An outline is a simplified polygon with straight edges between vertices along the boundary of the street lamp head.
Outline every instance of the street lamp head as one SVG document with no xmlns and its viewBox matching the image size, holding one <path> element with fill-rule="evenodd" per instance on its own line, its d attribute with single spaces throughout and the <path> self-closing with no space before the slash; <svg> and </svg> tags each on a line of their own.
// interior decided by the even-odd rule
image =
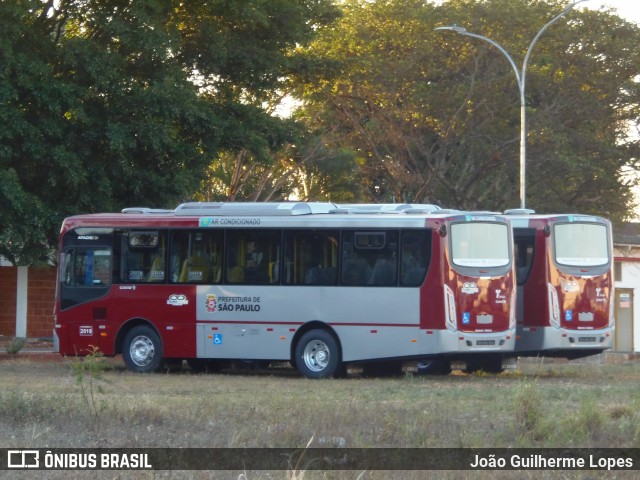
<svg viewBox="0 0 640 480">
<path fill-rule="evenodd" d="M 457 26 L 455 23 L 454 25 L 448 26 L 444 26 L 435 28 L 434 30 L 448 30 L 453 31 L 459 34 L 464 34 L 468 33 L 466 29 L 463 27 Z"/>
</svg>

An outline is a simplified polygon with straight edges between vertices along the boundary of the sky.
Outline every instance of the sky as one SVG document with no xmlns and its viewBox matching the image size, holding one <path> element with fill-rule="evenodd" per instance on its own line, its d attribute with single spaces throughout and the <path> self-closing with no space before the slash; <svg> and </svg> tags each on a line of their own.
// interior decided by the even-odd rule
<svg viewBox="0 0 640 480">
<path fill-rule="evenodd" d="M 590 0 L 576 6 L 579 8 L 589 8 L 599 10 L 601 6 L 611 7 L 617 10 L 618 15 L 630 21 L 633 21 L 640 24 L 640 1 L 636 0 Z"/>
</svg>

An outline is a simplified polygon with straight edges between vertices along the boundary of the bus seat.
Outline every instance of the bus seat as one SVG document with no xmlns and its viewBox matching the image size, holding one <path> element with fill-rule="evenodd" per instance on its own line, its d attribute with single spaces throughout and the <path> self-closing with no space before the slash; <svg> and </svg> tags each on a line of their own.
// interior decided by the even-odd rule
<svg viewBox="0 0 640 480">
<path fill-rule="evenodd" d="M 360 258 L 353 258 L 345 260 L 342 273 L 343 275 L 343 281 L 345 284 L 358 285 L 366 285 L 370 275 L 370 268 L 365 260 Z"/>
<path fill-rule="evenodd" d="M 244 282 L 244 269 L 240 265 L 236 265 L 236 266 L 229 268 L 227 272 L 227 280 L 231 283 L 240 283 Z"/>
<path fill-rule="evenodd" d="M 147 282 L 160 282 L 164 281 L 165 271 L 164 269 L 163 258 L 162 256 L 156 256 L 153 260 L 152 265 L 146 279 Z"/>
<path fill-rule="evenodd" d="M 304 283 L 307 284 L 318 284 L 318 275 L 319 268 L 315 267 L 308 269 L 304 277 Z"/>
<path fill-rule="evenodd" d="M 212 267 L 212 279 L 213 283 L 220 283 L 222 275 L 222 267 L 216 265 Z"/>
<path fill-rule="evenodd" d="M 423 281 L 426 273 L 426 268 L 422 267 L 413 267 L 415 268 L 410 268 L 405 271 L 402 278 L 402 285 L 409 286 L 416 286 L 421 285 Z"/>
<path fill-rule="evenodd" d="M 179 282 L 186 282 L 207 283 L 209 280 L 209 267 L 203 257 L 192 257 L 184 261 L 181 273 L 179 278 Z"/>
<path fill-rule="evenodd" d="M 335 268 L 329 267 L 325 268 L 321 267 L 315 267 L 310 269 L 309 269 L 305 275 L 305 284 L 320 285 L 334 285 L 336 272 Z"/>
<path fill-rule="evenodd" d="M 278 262 L 274 261 L 273 262 L 269 262 L 268 267 L 268 271 L 269 283 L 278 283 L 279 281 L 279 267 Z"/>
<path fill-rule="evenodd" d="M 375 264 L 368 282 L 369 285 L 393 285 L 395 282 L 395 268 L 389 260 L 383 258 L 379 258 Z"/>
</svg>

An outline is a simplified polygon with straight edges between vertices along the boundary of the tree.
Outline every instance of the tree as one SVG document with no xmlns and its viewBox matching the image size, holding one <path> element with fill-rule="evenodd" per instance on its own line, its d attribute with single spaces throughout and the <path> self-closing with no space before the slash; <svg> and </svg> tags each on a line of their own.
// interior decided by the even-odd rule
<svg viewBox="0 0 640 480">
<path fill-rule="evenodd" d="M 161 204 L 181 198 L 198 179 L 207 162 L 205 150 L 216 147 L 211 128 L 216 116 L 187 79 L 182 65 L 171 57 L 171 46 L 177 34 L 163 25 L 167 12 L 158 6 L 161 2 L 143 1 L 61 2 L 59 9 L 39 1 L 20 0 L 0 4 L 4 35 L 2 49 L 2 103 L 0 164 L 2 168 L 2 229 L 0 253 L 12 261 L 26 264 L 40 262 L 55 245 L 60 223 L 63 217 L 76 212 L 118 209 L 129 204 Z"/>
<path fill-rule="evenodd" d="M 202 200 L 280 200 L 288 198 L 295 188 L 293 181 L 304 166 L 313 162 L 319 151 L 310 131 L 298 122 L 273 116 L 273 109 L 292 88 L 292 78 L 314 78 L 325 65 L 301 51 L 317 33 L 335 20 L 340 12 L 330 1 L 305 0 L 243 1 L 195 1 L 176 9 L 176 23 L 183 26 L 180 30 L 185 47 L 180 54 L 183 63 L 194 67 L 196 83 L 213 104 L 219 107 L 223 118 L 222 151 L 212 162 L 196 197 Z"/>
<path fill-rule="evenodd" d="M 294 46 L 308 42 L 317 26 L 331 20 L 338 13 L 328 0 L 220 0 L 184 2 L 176 0 L 13 0 L 0 3 L 0 145 L 0 253 L 15 263 L 37 263 L 53 250 L 62 217 L 77 213 L 114 210 L 133 205 L 169 207 L 192 196 L 210 163 L 223 151 L 249 150 L 260 156 L 286 142 L 288 126 L 270 116 L 269 107 L 291 72 L 308 68 L 294 56 Z"/>
<path fill-rule="evenodd" d="M 362 197 L 358 179 L 357 166 L 357 158 L 353 151 L 331 142 L 329 131 L 316 131 L 304 127 L 308 119 L 287 120 L 280 124 L 292 127 L 286 141 L 275 148 L 257 155 L 248 149 L 223 152 L 210 166 L 205 179 L 201 184 L 195 198 L 200 201 L 283 201 L 294 199 L 305 201 L 329 201 L 356 202 Z"/>
<path fill-rule="evenodd" d="M 416 0 L 345 1 L 343 17 L 334 29 L 323 31 L 308 51 L 315 56 L 324 56 L 343 65 L 338 73 L 304 85 L 305 109 L 314 112 L 326 127 L 339 125 L 342 143 L 356 149 L 365 160 L 361 170 L 371 200 L 429 202 L 455 208 L 500 210 L 518 205 L 519 100 L 514 73 L 502 54 L 489 44 L 447 32 L 433 32 L 436 26 L 457 24 L 499 42 L 519 63 L 538 30 L 567 6 L 559 0 L 450 0 L 439 5 Z M 604 214 L 616 219 L 624 217 L 633 203 L 630 188 L 621 178 L 624 167 L 635 166 L 637 144 L 621 141 L 629 121 L 637 122 L 639 54 L 635 46 L 640 39 L 640 29 L 607 12 L 573 11 L 544 34 L 534 49 L 527 72 L 528 148 L 527 204 L 539 211 L 579 211 Z"/>
</svg>

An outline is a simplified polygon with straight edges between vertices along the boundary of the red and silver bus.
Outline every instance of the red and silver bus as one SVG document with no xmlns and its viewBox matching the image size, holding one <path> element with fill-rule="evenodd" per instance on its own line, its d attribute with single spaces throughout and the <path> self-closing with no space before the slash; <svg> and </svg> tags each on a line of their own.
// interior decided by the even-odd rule
<svg viewBox="0 0 640 480">
<path fill-rule="evenodd" d="M 552 356 L 572 359 L 596 354 L 612 347 L 614 328 L 614 295 L 611 223 L 607 220 L 596 216 L 559 214 L 553 215 L 527 213 L 520 210 L 509 210 L 514 233 L 514 260 L 516 264 L 518 292 L 516 354 L 522 356 Z"/>
<path fill-rule="evenodd" d="M 95 347 L 108 356 L 121 354 L 128 369 L 139 372 L 155 371 L 164 360 L 186 361 L 193 368 L 215 368 L 237 360 L 268 362 L 288 361 L 307 377 L 322 378 L 340 375 L 348 364 L 357 366 L 372 362 L 409 366 L 434 358 L 447 362 L 484 359 L 494 365 L 505 356 L 512 356 L 515 343 L 515 272 L 512 257 L 512 229 L 506 216 L 440 213 L 434 207 L 403 212 L 360 213 L 330 203 L 185 203 L 174 210 L 126 209 L 121 213 L 80 215 L 65 219 L 61 229 L 54 338 L 57 349 L 62 355 L 83 355 Z"/>
</svg>

